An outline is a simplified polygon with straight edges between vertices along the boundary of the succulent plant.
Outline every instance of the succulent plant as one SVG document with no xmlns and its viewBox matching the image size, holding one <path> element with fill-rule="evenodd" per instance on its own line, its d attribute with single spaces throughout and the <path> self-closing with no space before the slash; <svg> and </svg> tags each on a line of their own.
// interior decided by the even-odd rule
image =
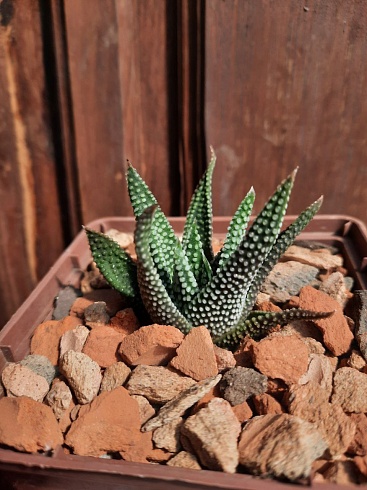
<svg viewBox="0 0 367 490">
<path fill-rule="evenodd" d="M 276 325 L 284 325 L 295 319 L 311 319 L 327 317 L 330 313 L 293 309 L 276 312 L 253 311 L 255 300 L 264 280 L 283 253 L 314 216 L 321 206 L 322 197 L 303 211 L 287 229 L 280 231 L 295 177 L 296 170 L 283 181 L 248 228 L 255 195 L 253 188 L 249 190 L 232 219 L 222 248 L 214 257 L 212 246 L 212 177 L 216 159 L 213 153 L 207 170 L 197 186 L 189 207 L 181 242 L 175 234 L 169 222 L 146 184 L 130 164 L 127 171 L 128 190 L 136 221 L 134 238 L 137 257 L 136 263 L 119 245 L 106 235 L 89 229 L 85 229 L 94 261 L 110 285 L 132 300 L 136 307 L 145 308 L 153 322 L 175 326 L 185 333 L 195 326 L 204 325 L 209 331 L 215 344 L 225 347 L 236 345 L 246 335 L 259 338 Z"/>
</svg>

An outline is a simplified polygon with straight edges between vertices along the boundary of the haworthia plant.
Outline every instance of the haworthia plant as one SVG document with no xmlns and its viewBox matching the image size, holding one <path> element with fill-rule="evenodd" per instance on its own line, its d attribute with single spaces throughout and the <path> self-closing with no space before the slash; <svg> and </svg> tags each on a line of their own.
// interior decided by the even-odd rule
<svg viewBox="0 0 367 490">
<path fill-rule="evenodd" d="M 296 170 L 279 185 L 248 229 L 255 193 L 252 187 L 241 203 L 230 223 L 222 249 L 215 257 L 212 247 L 212 179 L 216 156 L 212 153 L 211 161 L 191 200 L 181 242 L 177 237 L 149 188 L 134 168 L 130 164 L 127 173 L 128 192 L 136 219 L 135 244 L 137 258 L 136 262 L 110 238 L 102 233 L 86 229 L 93 258 L 102 273 L 111 286 L 133 300 L 134 305 L 139 305 L 146 310 L 153 322 L 175 326 L 186 334 L 192 327 L 202 325 L 206 326 L 216 344 L 225 347 L 233 347 L 246 335 L 259 338 L 276 325 L 283 325 L 295 319 L 312 319 L 326 317 L 332 313 L 293 309 L 274 313 L 253 310 L 255 300 L 264 280 L 280 257 L 309 222 L 321 206 L 322 198 L 310 204 L 287 229 L 280 232 L 295 178 Z"/>
</svg>

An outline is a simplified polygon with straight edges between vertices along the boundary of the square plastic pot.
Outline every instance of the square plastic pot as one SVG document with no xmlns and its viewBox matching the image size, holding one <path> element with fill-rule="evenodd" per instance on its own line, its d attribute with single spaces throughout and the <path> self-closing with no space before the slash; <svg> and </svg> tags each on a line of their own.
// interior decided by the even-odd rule
<svg viewBox="0 0 367 490">
<path fill-rule="evenodd" d="M 4 490 L 8 488 L 21 489 L 81 489 L 85 490 L 108 489 L 142 489 L 151 490 L 198 489 L 285 490 L 300 489 L 299 485 L 292 485 L 270 480 L 263 480 L 248 475 L 238 474 L 231 475 L 219 472 L 203 470 L 190 470 L 154 464 L 132 463 L 119 460 L 109 460 L 67 455 L 60 446 L 52 456 L 20 453 L 6 448 L 0 448 L 0 488 Z M 78 287 L 82 273 L 92 259 L 84 232 L 81 232 L 60 257 L 21 307 L 16 312 L 0 333 L 0 372 L 8 362 L 21 361 L 29 352 L 30 340 L 34 330 L 39 323 L 51 317 L 54 300 L 61 288 L 68 285 Z M 343 255 L 345 267 L 354 279 L 356 289 L 367 289 L 367 232 L 365 227 L 360 221 L 346 216 L 332 215 L 317 215 L 298 238 L 336 246 Z M 99 231 L 106 231 L 112 227 L 125 232 L 133 232 L 135 224 L 134 218 L 121 218 L 109 217 L 94 221 L 87 226 Z M 219 238 L 224 237 L 229 222 L 228 218 L 214 218 L 214 235 Z M 177 234 L 183 231 L 184 220 L 180 218 L 169 218 Z M 314 484 L 313 488 L 320 490 L 337 489 L 338 485 Z M 285 227 L 294 220 L 295 216 L 287 216 L 284 222 Z"/>
</svg>

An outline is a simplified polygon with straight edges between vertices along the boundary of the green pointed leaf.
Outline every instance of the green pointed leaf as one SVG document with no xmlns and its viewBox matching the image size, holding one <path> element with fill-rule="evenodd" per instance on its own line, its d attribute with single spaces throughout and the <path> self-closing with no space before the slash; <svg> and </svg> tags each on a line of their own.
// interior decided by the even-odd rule
<svg viewBox="0 0 367 490">
<path fill-rule="evenodd" d="M 150 246 L 153 259 L 161 279 L 168 290 L 170 289 L 173 275 L 175 256 L 175 250 L 177 238 L 168 220 L 158 205 L 154 214 L 154 218 L 151 230 L 151 237 Z M 157 200 L 149 189 L 147 185 L 132 165 L 129 165 L 127 173 L 127 180 L 130 199 L 136 219 L 143 213 L 146 208 L 157 204 Z"/>
<path fill-rule="evenodd" d="M 295 239 L 308 224 L 321 207 L 322 201 L 322 196 L 303 211 L 289 227 L 280 233 L 271 250 L 258 271 L 252 282 L 249 290 L 246 295 L 246 299 L 243 312 L 242 312 L 241 317 L 246 318 L 255 303 L 257 295 L 264 281 L 279 259 Z"/>
<path fill-rule="evenodd" d="M 252 225 L 248 233 L 242 239 L 238 247 L 221 267 L 219 267 L 209 284 L 201 290 L 194 301 L 190 310 L 190 320 L 192 324 L 206 326 L 214 337 L 221 336 L 226 330 L 230 330 L 238 321 L 244 306 L 245 296 L 256 273 L 271 249 L 277 237 L 284 217 L 295 176 L 295 171 L 280 184 Z"/>
<path fill-rule="evenodd" d="M 187 231 L 185 243 L 182 244 L 183 251 L 187 258 L 196 280 L 197 284 L 201 288 L 208 283 L 212 276 L 212 272 L 211 267 L 203 251 L 202 244 L 196 223 L 196 221 L 193 221 L 192 225 Z"/>
<path fill-rule="evenodd" d="M 298 320 L 312 320 L 330 317 L 335 312 L 317 312 L 309 310 L 295 309 L 291 309 L 278 312 L 253 311 L 249 315 L 243 322 L 238 324 L 236 327 L 213 339 L 214 343 L 222 347 L 227 347 L 234 346 L 240 342 L 244 336 L 248 335 L 256 339 L 263 337 L 269 330 L 276 327 L 277 325 L 284 326 L 293 321 Z"/>
<path fill-rule="evenodd" d="M 145 210 L 137 219 L 135 234 L 135 244 L 138 261 L 138 281 L 142 299 L 146 309 L 154 322 L 166 325 L 172 325 L 184 332 L 188 332 L 192 326 L 179 310 L 170 297 L 157 269 L 151 253 L 150 241 L 152 236 L 152 227 L 154 215 L 157 210 L 157 206 L 153 205 Z"/>
<path fill-rule="evenodd" d="M 84 228 L 87 236 L 93 259 L 100 271 L 111 286 L 118 291 L 131 298 L 139 296 L 139 290 L 137 282 L 137 274 L 136 265 L 126 251 L 122 249 L 118 243 L 102 233 L 97 232 L 87 228 Z"/>
<path fill-rule="evenodd" d="M 198 285 L 188 260 L 182 249 L 180 242 L 177 239 L 176 254 L 176 258 L 174 271 L 172 288 L 174 297 L 174 303 L 183 314 L 190 305 L 193 298 L 199 291 Z"/>
<path fill-rule="evenodd" d="M 255 193 L 252 187 L 239 206 L 229 225 L 225 241 L 222 248 L 215 257 L 213 264 L 213 270 L 216 270 L 217 267 L 223 265 L 229 257 L 238 247 L 245 233 L 252 211 L 255 198 Z"/>
<path fill-rule="evenodd" d="M 186 248 L 186 244 L 190 230 L 195 221 L 201 241 L 204 253 L 209 262 L 213 261 L 214 256 L 212 248 L 212 177 L 216 159 L 214 152 L 212 151 L 211 160 L 208 168 L 198 185 L 194 193 L 188 210 L 183 236 L 183 247 Z"/>
</svg>

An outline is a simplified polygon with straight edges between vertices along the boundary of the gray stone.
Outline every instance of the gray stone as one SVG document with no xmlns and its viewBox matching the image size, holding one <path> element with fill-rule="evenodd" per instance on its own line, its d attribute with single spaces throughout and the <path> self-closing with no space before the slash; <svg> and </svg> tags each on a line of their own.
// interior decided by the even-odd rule
<svg viewBox="0 0 367 490">
<path fill-rule="evenodd" d="M 324 281 L 322 281 L 320 285 L 319 290 L 327 294 L 337 301 L 344 308 L 350 296 L 350 294 L 346 286 L 343 274 L 340 272 L 334 272 Z"/>
<path fill-rule="evenodd" d="M 72 286 L 67 286 L 61 290 L 58 295 L 55 299 L 55 303 L 54 309 L 52 315 L 52 320 L 60 320 L 66 316 L 68 316 L 72 305 L 77 298 L 81 296 L 81 290 L 77 289 Z"/>
<path fill-rule="evenodd" d="M 46 356 L 34 354 L 25 357 L 20 363 L 21 365 L 26 366 L 34 372 L 39 375 L 44 377 L 47 381 L 49 386 L 57 374 L 57 369 Z"/>
<path fill-rule="evenodd" d="M 60 370 L 67 379 L 69 384 L 73 391 L 79 403 L 84 404 L 91 402 L 98 393 L 101 383 L 102 377 L 99 365 L 84 353 L 72 351 L 71 350 L 66 352 L 60 360 Z"/>
<path fill-rule="evenodd" d="M 220 390 L 224 399 L 225 399 L 233 406 L 238 405 L 242 403 L 252 396 L 264 393 L 267 389 L 267 377 L 254 369 L 238 366 L 229 370 L 224 374 L 220 384 Z"/>
<path fill-rule="evenodd" d="M 173 420 L 183 416 L 186 410 L 191 407 L 218 384 L 222 376 L 218 375 L 198 382 L 191 386 L 164 405 L 160 410 L 157 416 L 150 420 L 142 427 L 142 431 L 145 432 L 150 431 L 169 423 Z"/>
<path fill-rule="evenodd" d="M 91 323 L 97 323 L 108 324 L 110 320 L 110 317 L 107 312 L 106 305 L 105 301 L 97 301 L 90 305 L 85 308 L 84 313 L 84 319 L 86 324 Z"/>
<path fill-rule="evenodd" d="M 202 465 L 208 469 L 223 471 L 229 473 L 235 473 L 238 463 L 239 457 L 237 445 L 237 440 L 241 429 L 241 425 L 234 413 L 230 405 L 226 400 L 219 398 L 214 398 L 209 402 L 207 406 L 198 411 L 195 415 L 190 416 L 183 425 L 181 431 L 182 435 L 189 440 L 190 444 Z"/>
<path fill-rule="evenodd" d="M 322 456 L 328 446 L 314 425 L 296 416 L 285 414 L 269 415 L 252 418 L 246 425 L 241 434 L 239 442 L 239 463 L 253 474 L 268 476 L 294 481 L 300 479 L 310 477 L 312 464 L 317 459 Z"/>
<path fill-rule="evenodd" d="M 286 262 L 278 262 L 265 280 L 261 288 L 261 291 L 270 295 L 271 300 L 275 302 L 284 302 L 288 300 L 293 296 L 298 294 L 303 286 L 307 285 L 315 281 L 319 271 L 317 268 L 310 265 L 302 264 L 295 261 L 290 261 Z"/>
</svg>

